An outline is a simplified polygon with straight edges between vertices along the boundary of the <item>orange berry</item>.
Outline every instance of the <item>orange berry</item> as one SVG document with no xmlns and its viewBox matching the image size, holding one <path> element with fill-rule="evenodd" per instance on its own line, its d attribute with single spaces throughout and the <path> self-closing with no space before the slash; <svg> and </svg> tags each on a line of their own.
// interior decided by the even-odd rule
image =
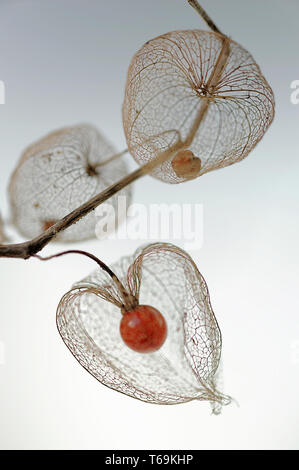
<svg viewBox="0 0 299 470">
<path fill-rule="evenodd" d="M 124 313 L 120 325 L 120 333 L 123 340 L 127 346 L 137 352 L 148 353 L 158 350 L 163 344 L 166 338 L 167 332 L 167 328 L 165 320 L 161 313 L 156 309 L 147 305 L 139 305 L 134 309 Z"/>
</svg>

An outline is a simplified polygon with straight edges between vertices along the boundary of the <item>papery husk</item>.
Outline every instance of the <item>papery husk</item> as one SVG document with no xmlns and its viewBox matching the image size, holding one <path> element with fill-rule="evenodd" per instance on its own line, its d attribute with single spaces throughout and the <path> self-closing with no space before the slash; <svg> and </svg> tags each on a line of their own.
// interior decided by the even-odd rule
<svg viewBox="0 0 299 470">
<path fill-rule="evenodd" d="M 101 192 L 127 174 L 127 164 L 121 159 L 114 160 L 95 168 L 102 163 L 118 153 L 113 146 L 95 127 L 85 124 L 56 130 L 30 146 L 25 150 L 12 176 L 9 187 L 9 196 L 13 221 L 21 234 L 28 238 L 32 238 L 38 235 L 62 218 L 97 194 Z M 96 237 L 96 225 L 99 220 L 94 210 L 82 219 L 57 235 L 56 240 L 70 242 L 84 240 Z M 125 196 L 128 204 L 130 199 L 130 189 L 126 188 L 108 200 L 115 213 L 115 228 L 118 220 L 118 196 Z M 126 215 L 122 213 L 120 218 Z"/>
<path fill-rule="evenodd" d="M 193 177 L 201 176 L 206 173 L 235 163 L 245 158 L 262 138 L 273 120 L 275 103 L 273 92 L 250 53 L 237 43 L 218 33 L 198 30 L 171 31 L 146 42 L 134 56 L 128 70 L 123 108 L 123 125 L 129 151 L 138 164 L 142 165 L 154 159 L 161 153 L 168 153 L 172 148 L 190 150 L 201 162 L 201 169 Z M 169 158 L 152 171 L 151 175 L 167 183 L 181 183 L 191 178 L 176 173 L 170 163 L 176 154 L 169 152 Z"/>
<path fill-rule="evenodd" d="M 63 340 L 74 356 L 85 369 L 103 384 L 117 391 L 146 402 L 158 404 L 175 404 L 187 402 L 191 400 L 207 400 L 211 402 L 214 412 L 220 412 L 221 406 L 230 403 L 231 399 L 217 390 L 215 378 L 221 355 L 221 333 L 212 309 L 208 290 L 205 280 L 188 254 L 176 246 L 162 243 L 156 243 L 139 250 L 132 256 L 124 257 L 111 268 L 131 295 L 138 299 L 140 305 L 150 305 L 159 310 L 166 320 L 168 332 L 164 345 L 156 352 L 144 354 L 135 352 L 127 347 L 122 340 L 119 329 L 121 314 L 119 305 L 123 299 L 107 273 L 97 270 L 77 284 L 63 296 L 57 311 L 57 326 Z"/>
</svg>

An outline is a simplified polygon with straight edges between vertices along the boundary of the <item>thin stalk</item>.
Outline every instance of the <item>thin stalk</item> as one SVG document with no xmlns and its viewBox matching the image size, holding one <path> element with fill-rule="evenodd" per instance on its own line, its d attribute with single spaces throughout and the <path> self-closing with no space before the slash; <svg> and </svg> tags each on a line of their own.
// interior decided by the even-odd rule
<svg viewBox="0 0 299 470">
<path fill-rule="evenodd" d="M 117 287 L 122 297 L 124 302 L 122 306 L 122 310 L 127 311 L 135 307 L 137 300 L 130 295 L 127 291 L 123 284 L 112 270 L 102 261 L 94 255 L 88 252 L 81 250 L 65 250 L 67 251 L 60 252 L 56 254 L 45 257 L 36 254 L 32 256 L 42 261 L 46 261 L 63 256 L 69 254 L 77 254 L 85 256 L 91 259 L 97 263 L 101 269 L 105 271 L 111 278 Z"/>
<path fill-rule="evenodd" d="M 166 151 L 161 153 L 157 157 L 126 176 L 116 183 L 113 184 L 105 190 L 77 208 L 54 224 L 41 234 L 33 239 L 23 243 L 3 245 L 0 245 L 0 257 L 28 259 L 40 251 L 60 232 L 64 230 L 85 216 L 101 204 L 113 196 L 118 192 L 133 182 L 152 171 L 156 167 L 165 161 L 174 153 L 181 148 L 182 144 L 183 143 L 179 142 Z"/>
<path fill-rule="evenodd" d="M 127 148 L 122 151 L 114 155 L 113 155 L 109 158 L 94 165 L 91 166 L 95 169 L 95 170 L 119 158 L 129 152 Z"/>
<path fill-rule="evenodd" d="M 187 0 L 191 7 L 193 7 L 196 12 L 198 13 L 211 29 L 213 31 L 219 34 L 223 35 L 223 34 L 216 25 L 206 12 L 201 6 L 198 2 L 197 0 Z"/>
<path fill-rule="evenodd" d="M 177 153 L 176 152 L 188 148 L 191 144 L 201 123 L 203 120 L 209 108 L 210 102 L 210 97 L 202 98 L 202 102 L 193 125 L 189 134 L 183 142 L 180 138 L 171 148 L 157 155 L 157 157 L 125 177 L 88 201 L 57 222 L 41 234 L 33 239 L 24 243 L 4 245 L 0 245 L 0 257 L 28 259 L 40 251 L 59 233 L 72 225 L 125 187 L 147 174 Z M 209 93 L 212 94 L 220 79 L 223 70 L 229 56 L 229 39 L 224 35 L 222 35 L 223 44 L 214 68 L 210 75 L 208 82 Z M 211 28 L 215 32 L 222 34 L 216 26 L 196 0 L 188 0 L 189 4 L 198 12 Z"/>
</svg>

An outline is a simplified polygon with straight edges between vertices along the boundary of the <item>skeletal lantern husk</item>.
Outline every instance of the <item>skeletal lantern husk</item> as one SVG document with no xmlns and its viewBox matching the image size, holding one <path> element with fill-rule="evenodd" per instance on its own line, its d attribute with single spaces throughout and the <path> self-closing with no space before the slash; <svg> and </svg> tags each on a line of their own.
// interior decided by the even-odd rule
<svg viewBox="0 0 299 470">
<path fill-rule="evenodd" d="M 127 174 L 127 166 L 121 158 L 100 165 L 118 152 L 97 129 L 89 125 L 79 125 L 54 131 L 29 147 L 24 152 L 12 176 L 9 188 L 9 194 L 14 224 L 23 235 L 30 238 L 36 236 L 76 208 L 120 179 Z M 97 212 L 93 211 L 78 222 L 56 236 L 58 241 L 76 241 L 96 237 L 96 225 L 99 220 Z M 130 190 L 126 188 L 108 201 L 115 214 L 114 221 L 119 221 L 124 214 L 118 214 L 118 196 L 130 197 Z"/>
<path fill-rule="evenodd" d="M 232 164 L 244 159 L 262 138 L 274 118 L 274 96 L 270 87 L 250 53 L 237 43 L 217 33 L 196 30 L 170 32 L 148 41 L 133 57 L 128 71 L 123 109 L 123 126 L 130 153 L 139 164 L 143 164 L 163 154 L 167 158 L 152 171 L 152 176 L 169 183 L 179 183 L 206 173 Z M 199 161 L 193 175 L 177 173 L 172 162 L 178 151 L 190 150 Z"/>
<path fill-rule="evenodd" d="M 118 305 L 122 298 L 110 278 L 105 272 L 98 270 L 77 284 L 61 299 L 57 312 L 57 326 L 63 340 L 71 352 L 85 369 L 103 384 L 115 390 L 130 396 L 150 403 L 163 404 L 177 404 L 196 399 L 211 401 L 213 412 L 218 413 L 222 405 L 230 403 L 230 398 L 217 390 L 215 381 L 221 354 L 221 334 L 211 306 L 207 285 L 194 263 L 187 253 L 173 245 L 157 243 L 138 250 L 133 256 L 123 258 L 111 268 L 132 296 L 136 297 L 140 304 L 153 306 L 165 317 L 168 333 L 165 343 L 158 351 L 146 354 L 135 352 L 126 346 L 120 336 L 121 311 Z"/>
</svg>

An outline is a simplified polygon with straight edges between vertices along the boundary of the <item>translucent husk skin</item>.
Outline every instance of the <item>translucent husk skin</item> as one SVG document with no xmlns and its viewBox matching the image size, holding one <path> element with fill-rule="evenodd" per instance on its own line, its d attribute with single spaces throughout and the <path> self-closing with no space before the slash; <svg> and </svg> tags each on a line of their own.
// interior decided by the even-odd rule
<svg viewBox="0 0 299 470">
<path fill-rule="evenodd" d="M 94 168 L 117 153 L 115 149 L 97 129 L 87 124 L 83 124 L 57 130 L 44 137 L 27 148 L 24 152 L 11 178 L 9 189 L 9 196 L 13 221 L 21 234 L 28 238 L 32 238 L 38 235 L 72 211 L 120 179 L 127 174 L 127 164 L 121 159 L 102 164 L 94 172 Z M 94 238 L 97 219 L 94 210 L 78 222 L 57 235 L 57 240 L 68 242 Z M 117 221 L 117 194 L 108 201 L 115 209 Z M 118 194 L 130 198 L 130 188 L 125 188 Z"/>
<path fill-rule="evenodd" d="M 178 144 L 184 149 L 192 151 L 196 157 L 200 158 L 202 165 L 198 176 L 235 163 L 245 158 L 262 138 L 273 120 L 275 103 L 273 92 L 250 53 L 237 43 L 217 33 L 196 30 L 170 32 L 150 40 L 134 55 L 128 71 L 123 109 L 123 125 L 129 151 L 138 164 L 143 164 L 155 158 L 159 153 L 164 152 Z M 168 183 L 178 183 L 189 180 L 176 174 L 170 164 L 174 155 L 170 154 L 169 158 L 150 173 L 155 177 Z M 221 54 L 225 53 L 225 40 L 229 49 L 228 57 L 223 61 L 224 67 L 214 84 L 212 78 Z M 190 142 L 189 138 L 201 107 L 205 107 L 204 116 Z"/>
<path fill-rule="evenodd" d="M 207 400 L 211 402 L 213 411 L 219 413 L 222 405 L 230 403 L 231 399 L 217 390 L 215 380 L 221 354 L 221 333 L 212 309 L 206 283 L 196 266 L 188 254 L 174 245 L 157 243 L 138 250 L 133 256 L 123 257 L 112 269 L 127 290 L 128 294 L 144 305 L 150 305 L 159 310 L 166 320 L 168 332 L 167 338 L 161 349 L 153 353 L 145 354 L 137 353 L 128 348 L 121 339 L 119 329 L 121 314 L 120 308 L 123 298 L 113 281 L 105 272 L 98 270 L 77 284 L 63 296 L 57 310 L 57 326 L 62 339 L 75 357 L 84 368 L 103 384 L 126 395 L 151 403 L 160 404 L 176 404 L 194 400 Z"/>
</svg>

